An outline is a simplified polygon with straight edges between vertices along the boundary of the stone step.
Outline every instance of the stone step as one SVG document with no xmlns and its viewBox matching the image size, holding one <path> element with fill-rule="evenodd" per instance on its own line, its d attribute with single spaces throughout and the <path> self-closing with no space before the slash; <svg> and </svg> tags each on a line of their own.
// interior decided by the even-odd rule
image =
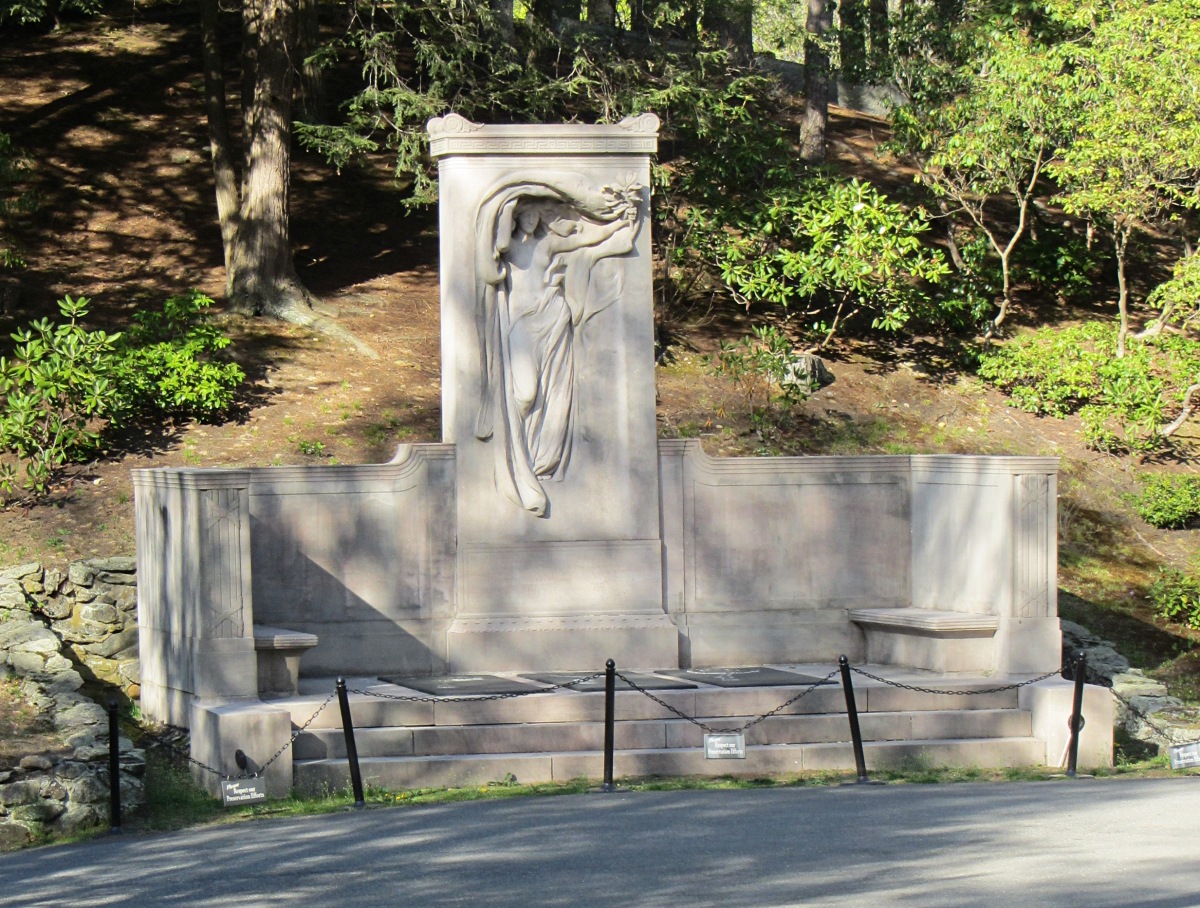
<svg viewBox="0 0 1200 908">
<path fill-rule="evenodd" d="M 458 726 L 356 727 L 355 739 L 359 757 L 430 755 L 570 752 L 595 750 L 603 745 L 603 722 L 594 721 L 569 724 L 563 722 Z M 1013 709 L 862 713 L 859 723 L 865 740 L 891 741 L 923 739 L 1018 737 L 1031 735 L 1030 713 Z M 834 742 L 847 741 L 849 732 L 846 714 L 830 714 L 772 717 L 751 727 L 745 735 L 749 745 Z M 615 724 L 615 742 L 618 750 L 702 747 L 704 730 L 682 719 L 657 720 L 623 720 Z M 345 758 L 344 734 L 339 727 L 308 730 L 296 739 L 293 754 L 296 759 Z M 753 716 L 705 716 L 699 720 L 716 729 L 737 728 L 752 720 Z"/>
<path fill-rule="evenodd" d="M 603 719 L 604 693 L 581 693 L 563 690 L 498 700 L 458 700 L 431 698 L 371 679 L 354 679 L 348 686 L 368 693 L 352 693 L 349 699 L 355 728 L 409 727 L 547 723 L 577 723 Z M 854 680 L 857 706 L 861 713 L 1007 709 L 1017 707 L 1016 690 L 980 694 L 974 692 L 1005 685 L 1006 679 L 985 678 L 917 680 L 925 686 L 956 693 L 940 694 L 900 688 L 856 676 Z M 669 690 L 653 692 L 660 700 L 687 716 L 732 717 L 763 715 L 805 690 L 801 687 L 721 688 L 705 686 L 692 690 Z M 845 711 L 845 698 L 839 684 L 815 688 L 802 699 L 780 711 L 782 715 L 831 714 Z M 638 691 L 619 691 L 616 695 L 616 713 L 619 720 L 673 719 L 673 712 Z M 315 695 L 310 693 L 273 703 L 290 711 L 293 724 L 303 726 L 329 695 Z M 310 728 L 340 728 L 341 721 L 336 702 L 332 702 L 312 722 Z"/>
<path fill-rule="evenodd" d="M 426 787 L 484 786 L 513 776 L 520 784 L 602 777 L 602 754 L 599 750 L 568 753 L 520 753 L 485 755 L 372 757 L 359 760 L 364 784 L 392 790 Z M 850 743 L 748 745 L 745 760 L 707 760 L 701 747 L 617 751 L 615 755 L 614 772 L 616 779 L 655 776 L 760 776 L 823 770 L 854 770 L 854 759 Z M 1028 737 L 868 742 L 864 747 L 868 769 L 970 766 L 981 768 L 1045 765 L 1047 756 L 1044 742 Z M 345 759 L 296 760 L 293 765 L 296 787 L 309 792 L 345 789 L 349 784 L 349 769 Z"/>
</svg>

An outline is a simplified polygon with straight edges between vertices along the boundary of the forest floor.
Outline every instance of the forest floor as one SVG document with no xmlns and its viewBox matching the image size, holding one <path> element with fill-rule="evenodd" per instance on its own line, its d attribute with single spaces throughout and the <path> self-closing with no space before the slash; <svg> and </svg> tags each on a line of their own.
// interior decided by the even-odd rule
<svg viewBox="0 0 1200 908">
<path fill-rule="evenodd" d="M 135 553 L 131 470 L 169 466 L 223 467 L 387 461 L 401 442 L 440 441 L 439 308 L 436 216 L 428 211 L 406 214 L 386 161 L 335 173 L 323 163 L 299 152 L 294 166 L 292 231 L 301 277 L 380 358 L 373 361 L 347 345 L 293 326 L 219 314 L 249 378 L 234 417 L 217 426 L 182 422 L 124 438 L 102 459 L 84 467 L 45 504 L 0 510 L 0 565 Z M 41 208 L 19 227 L 29 266 L 7 278 L 20 284 L 0 312 L 0 339 L 34 318 L 56 314 L 54 301 L 66 294 L 91 298 L 93 325 L 120 330 L 135 307 L 154 305 L 193 286 L 220 299 L 224 280 L 208 156 L 196 28 L 186 7 L 137 7 L 40 36 L 5 36 L 0 44 L 0 129 L 33 155 Z M 1060 612 L 1119 643 L 1133 661 L 1192 691 L 1199 661 L 1188 654 L 1200 635 L 1155 620 L 1145 594 L 1160 565 L 1186 566 L 1199 549 L 1200 530 L 1160 532 L 1139 521 L 1127 504 L 1144 463 L 1085 449 L 1075 421 L 1038 418 L 1008 406 L 1003 397 L 958 367 L 961 353 L 944 338 L 845 340 L 828 355 L 835 382 L 776 418 L 775 428 L 760 433 L 750 420 L 751 400 L 706 365 L 721 338 L 739 338 L 771 314 L 717 304 L 659 313 L 668 341 L 657 372 L 659 430 L 664 437 L 698 437 L 712 455 L 916 453 L 1036 454 L 1059 457 Z M 830 155 L 840 168 L 886 185 L 912 181 L 874 151 L 888 131 L 879 119 L 833 110 Z M 1015 320 L 1018 328 L 1116 312 L 1106 285 L 1087 312 L 1027 299 Z M 1194 469 L 1185 457 L 1166 468 Z"/>
</svg>

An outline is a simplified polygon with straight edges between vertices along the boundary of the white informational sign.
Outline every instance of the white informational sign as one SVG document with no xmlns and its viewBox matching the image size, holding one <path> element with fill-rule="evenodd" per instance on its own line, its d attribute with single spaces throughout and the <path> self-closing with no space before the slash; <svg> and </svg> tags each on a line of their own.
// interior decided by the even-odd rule
<svg viewBox="0 0 1200 908">
<path fill-rule="evenodd" d="M 258 777 L 253 778 L 222 781 L 223 804 L 227 807 L 267 801 L 266 778 Z"/>
<path fill-rule="evenodd" d="M 746 754 L 745 747 L 745 735 L 740 733 L 730 733 L 726 734 L 706 734 L 704 738 L 705 754 L 707 759 L 745 759 Z"/>
<path fill-rule="evenodd" d="M 1187 744 L 1170 746 L 1169 751 L 1169 761 L 1172 769 L 1182 769 L 1200 767 L 1200 742 Z"/>
</svg>

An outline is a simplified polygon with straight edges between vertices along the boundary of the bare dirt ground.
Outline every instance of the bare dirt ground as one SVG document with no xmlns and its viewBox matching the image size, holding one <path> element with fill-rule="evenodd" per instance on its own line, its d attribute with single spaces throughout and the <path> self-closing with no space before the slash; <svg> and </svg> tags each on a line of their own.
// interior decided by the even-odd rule
<svg viewBox="0 0 1200 908">
<path fill-rule="evenodd" d="M 342 343 L 291 326 L 223 316 L 235 357 L 247 368 L 248 384 L 235 417 L 221 425 L 178 424 L 126 439 L 104 459 L 83 468 L 47 505 L 0 510 L 0 564 L 135 553 L 130 470 L 166 466 L 231 467 L 281 464 L 383 462 L 400 442 L 439 441 L 439 346 L 436 220 L 431 213 L 405 215 L 385 160 L 336 175 L 323 163 L 298 153 L 293 184 L 293 232 L 298 266 L 307 285 L 337 310 L 342 323 L 381 355 L 373 362 Z M 187 7 L 133 8 L 45 35 L 6 35 L 0 45 L 0 128 L 34 155 L 42 209 L 19 227 L 30 267 L 17 275 L 21 298 L 0 314 L 0 338 L 35 317 L 54 313 L 54 301 L 66 293 L 91 297 L 94 325 L 119 329 L 134 306 L 152 305 L 193 285 L 220 299 L 224 280 L 208 162 L 196 28 Z M 1200 531 L 1158 532 L 1132 517 L 1124 498 L 1135 489 L 1140 463 L 1084 450 L 1073 422 L 1036 418 L 1008 407 L 999 395 L 951 368 L 955 353 L 935 337 L 914 342 L 846 341 L 829 357 L 837 381 L 778 419 L 779 428 L 764 435 L 751 430 L 749 400 L 727 380 L 710 374 L 705 361 L 721 336 L 743 336 L 759 314 L 727 309 L 671 312 L 672 337 L 658 372 L 659 424 L 663 436 L 700 437 L 711 455 L 946 452 L 1060 456 L 1060 582 L 1084 601 L 1116 602 L 1127 613 L 1126 632 L 1163 633 L 1149 619 L 1143 593 L 1158 563 L 1185 564 L 1197 550 Z M 887 132 L 883 122 L 835 110 L 831 152 L 849 172 L 909 185 L 912 177 L 877 159 L 873 147 Z M 1071 318 L 1071 312 L 1031 309 L 1026 322 Z M 1186 649 L 1191 635 L 1175 627 L 1170 634 Z"/>
</svg>

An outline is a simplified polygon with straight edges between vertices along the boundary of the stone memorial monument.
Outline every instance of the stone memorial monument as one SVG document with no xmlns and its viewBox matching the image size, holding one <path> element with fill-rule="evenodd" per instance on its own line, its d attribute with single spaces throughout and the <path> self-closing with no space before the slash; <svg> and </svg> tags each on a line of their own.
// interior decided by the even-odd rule
<svg viewBox="0 0 1200 908">
<path fill-rule="evenodd" d="M 448 630 L 446 657 L 451 671 L 570 669 L 600 665 L 614 652 L 640 667 L 676 665 L 677 631 L 663 608 L 653 349 L 652 266 L 649 224 L 649 160 L 656 147 L 658 120 L 650 114 L 613 126 L 481 127 L 453 114 L 430 122 L 431 151 L 439 164 L 444 442 L 455 445 L 458 579 L 455 616 Z"/>
<path fill-rule="evenodd" d="M 451 113 L 428 124 L 440 178 L 443 443 L 403 446 L 393 461 L 380 465 L 135 471 L 144 714 L 190 729 L 207 759 L 226 761 L 236 734 L 287 735 L 286 714 L 259 697 L 295 691 L 296 675 L 435 675 L 450 672 L 599 670 L 610 656 L 626 669 L 668 669 L 866 659 L 941 672 L 1040 673 L 1059 666 L 1060 636 L 1056 611 L 1055 458 L 928 456 L 709 458 L 697 442 L 656 438 L 649 188 L 659 120 L 649 113 L 614 125 L 479 126 Z"/>
</svg>

